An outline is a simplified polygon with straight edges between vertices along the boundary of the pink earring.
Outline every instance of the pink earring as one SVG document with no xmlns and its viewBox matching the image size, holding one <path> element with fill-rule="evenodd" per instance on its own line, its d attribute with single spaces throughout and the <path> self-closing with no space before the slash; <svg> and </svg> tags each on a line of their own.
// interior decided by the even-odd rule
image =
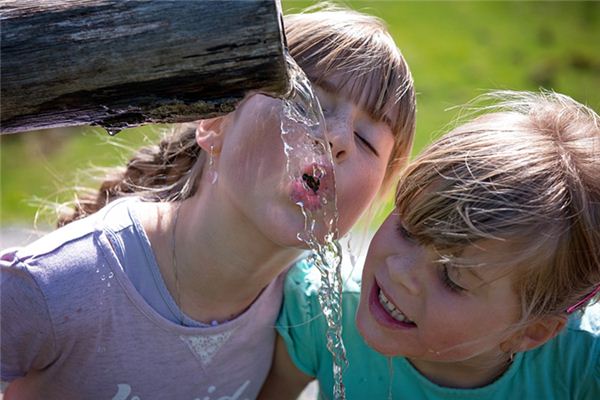
<svg viewBox="0 0 600 400">
<path fill-rule="evenodd" d="M 214 150 L 214 146 L 212 144 L 210 147 L 209 156 L 209 160 L 208 171 L 207 171 L 210 183 L 213 184 L 217 183 L 218 178 L 218 174 L 215 165 L 215 156 L 219 153 Z"/>
</svg>

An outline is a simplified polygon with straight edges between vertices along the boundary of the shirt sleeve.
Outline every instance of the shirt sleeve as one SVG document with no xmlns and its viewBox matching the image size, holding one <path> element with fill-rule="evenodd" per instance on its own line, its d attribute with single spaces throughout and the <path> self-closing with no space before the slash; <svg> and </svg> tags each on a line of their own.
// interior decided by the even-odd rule
<svg viewBox="0 0 600 400">
<path fill-rule="evenodd" d="M 55 357 L 54 334 L 46 303 L 43 294 L 27 269 L 26 265 L 19 260 L 14 251 L 8 251 L 0 256 L 0 335 L 2 339 L 0 343 L 0 380 L 7 382 L 25 376 L 28 371 L 47 367 Z"/>
<path fill-rule="evenodd" d="M 313 274 L 317 271 L 307 262 L 303 260 L 294 265 L 288 273 L 284 286 L 284 296 L 283 305 L 277 323 L 277 330 L 286 344 L 290 357 L 299 370 L 308 375 L 313 377 L 317 376 L 323 352 L 327 352 L 325 340 L 326 324 L 318 300 L 318 291 L 319 287 L 318 278 Z"/>
</svg>

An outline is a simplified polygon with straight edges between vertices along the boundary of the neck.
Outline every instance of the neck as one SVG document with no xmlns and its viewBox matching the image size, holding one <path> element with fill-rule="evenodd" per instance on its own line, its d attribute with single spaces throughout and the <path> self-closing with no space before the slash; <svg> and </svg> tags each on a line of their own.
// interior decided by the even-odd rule
<svg viewBox="0 0 600 400">
<path fill-rule="evenodd" d="M 447 362 L 416 360 L 409 360 L 410 363 L 423 375 L 431 381 L 441 386 L 455 388 L 473 388 L 482 387 L 492 383 L 496 380 L 510 367 L 512 360 L 504 354 L 493 358 L 479 359 L 473 359 L 457 362 Z"/>
<path fill-rule="evenodd" d="M 183 312 L 192 318 L 204 322 L 229 320 L 247 309 L 267 285 L 289 266 L 303 252 L 299 249 L 278 246 L 266 238 L 250 224 L 244 224 L 239 218 L 229 221 L 225 216 L 214 211 L 208 213 L 202 206 L 201 199 L 192 199 L 179 203 L 165 203 L 158 206 L 157 227 L 154 237 L 149 236 L 163 276 L 169 290 Z"/>
</svg>

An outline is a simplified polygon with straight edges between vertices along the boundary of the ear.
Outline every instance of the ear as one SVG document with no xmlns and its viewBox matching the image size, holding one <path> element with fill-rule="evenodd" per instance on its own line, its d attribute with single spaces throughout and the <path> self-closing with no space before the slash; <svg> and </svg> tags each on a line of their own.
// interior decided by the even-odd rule
<svg viewBox="0 0 600 400">
<path fill-rule="evenodd" d="M 542 345 L 552 339 L 562 331 L 566 325 L 568 320 L 566 316 L 562 315 L 550 315 L 534 320 L 505 342 L 501 343 L 501 349 L 506 352 L 520 352 L 530 350 Z"/>
<path fill-rule="evenodd" d="M 198 121 L 198 123 L 195 136 L 197 144 L 204 150 L 209 153 L 211 150 L 216 153 L 220 153 L 222 147 L 223 137 L 222 131 L 224 123 L 224 117 L 215 117 L 217 118 L 206 119 Z"/>
</svg>

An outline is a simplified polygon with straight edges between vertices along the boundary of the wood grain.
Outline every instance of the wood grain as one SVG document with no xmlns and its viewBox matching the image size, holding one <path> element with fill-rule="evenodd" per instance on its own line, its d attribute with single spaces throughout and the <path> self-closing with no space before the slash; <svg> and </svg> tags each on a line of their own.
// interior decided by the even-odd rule
<svg viewBox="0 0 600 400">
<path fill-rule="evenodd" d="M 94 124 L 115 128 L 160 122 L 186 122 L 230 112 L 246 93 L 256 90 L 277 96 L 285 94 L 289 88 L 284 56 L 284 39 L 279 0 L 229 1 L 116 1 L 112 0 L 44 1 L 17 0 L 1 2 L 1 131 L 7 133 L 54 127 Z"/>
</svg>

